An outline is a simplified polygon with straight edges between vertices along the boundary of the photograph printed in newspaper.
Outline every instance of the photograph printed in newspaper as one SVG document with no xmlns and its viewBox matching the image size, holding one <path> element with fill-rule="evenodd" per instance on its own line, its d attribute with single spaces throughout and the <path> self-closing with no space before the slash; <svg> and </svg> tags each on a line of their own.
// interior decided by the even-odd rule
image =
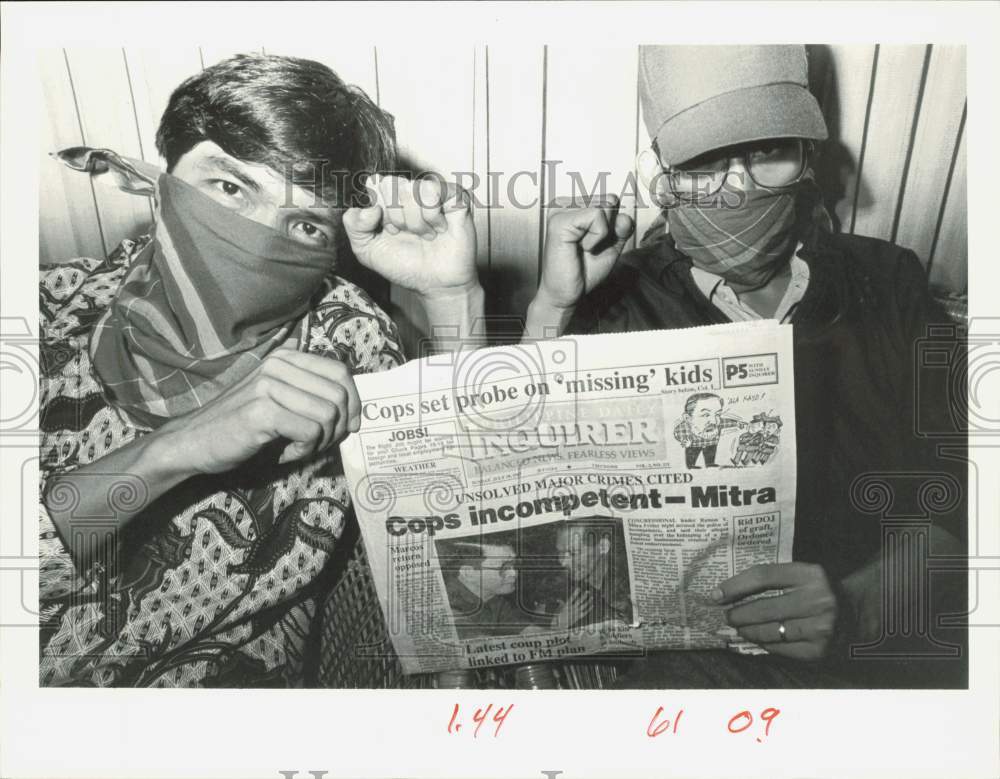
<svg viewBox="0 0 1000 779">
<path fill-rule="evenodd" d="M 682 330 L 574 337 L 427 357 L 391 371 L 356 378 L 363 409 L 362 429 L 342 443 L 342 455 L 390 637 L 407 673 L 476 668 L 650 649 L 730 648 L 739 651 L 764 651 L 738 637 L 710 595 L 720 582 L 753 565 L 791 560 L 795 508 L 796 456 L 791 327 L 769 320 Z"/>
</svg>

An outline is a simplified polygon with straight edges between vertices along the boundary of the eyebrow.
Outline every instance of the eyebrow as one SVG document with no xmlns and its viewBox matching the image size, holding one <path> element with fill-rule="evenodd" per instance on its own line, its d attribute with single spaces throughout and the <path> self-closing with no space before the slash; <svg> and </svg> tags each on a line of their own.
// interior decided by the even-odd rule
<svg viewBox="0 0 1000 779">
<path fill-rule="evenodd" d="M 213 166 L 227 173 L 237 179 L 253 192 L 258 195 L 262 190 L 260 185 L 252 178 L 245 173 L 229 159 L 215 155 L 209 155 L 202 160 L 200 167 L 207 168 Z"/>
</svg>

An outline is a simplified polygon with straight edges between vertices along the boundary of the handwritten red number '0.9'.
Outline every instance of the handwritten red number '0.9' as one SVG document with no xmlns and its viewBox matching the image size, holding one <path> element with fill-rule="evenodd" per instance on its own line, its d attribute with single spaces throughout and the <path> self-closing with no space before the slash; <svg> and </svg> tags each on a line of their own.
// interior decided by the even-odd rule
<svg viewBox="0 0 1000 779">
<path fill-rule="evenodd" d="M 728 728 L 731 733 L 741 733 L 750 727 L 753 723 L 753 716 L 749 711 L 745 710 L 733 716 L 729 721 Z M 766 708 L 760 713 L 760 718 L 766 722 L 764 733 L 765 737 L 769 735 L 769 729 L 774 719 L 781 711 L 776 708 Z M 756 740 L 761 743 L 762 739 L 759 736 Z M 739 720 L 745 721 L 745 724 L 740 724 Z"/>
</svg>

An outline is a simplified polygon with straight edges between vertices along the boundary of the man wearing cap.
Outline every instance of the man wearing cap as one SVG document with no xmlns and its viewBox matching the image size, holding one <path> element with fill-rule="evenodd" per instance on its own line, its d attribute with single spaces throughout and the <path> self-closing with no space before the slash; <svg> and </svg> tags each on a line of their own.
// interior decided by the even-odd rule
<svg viewBox="0 0 1000 779">
<path fill-rule="evenodd" d="M 762 412 L 754 415 L 749 424 L 748 430 L 740 435 L 737 445 L 737 449 L 732 458 L 733 465 L 739 467 L 745 466 L 755 454 L 763 437 L 763 430 L 765 414 Z"/>
<path fill-rule="evenodd" d="M 633 673 L 632 686 L 965 686 L 967 667 L 961 656 L 924 665 L 903 655 L 889 664 L 850 657 L 849 644 L 877 640 L 883 635 L 880 519 L 852 501 L 852 484 L 869 473 L 937 472 L 947 468 L 914 433 L 915 344 L 931 323 L 948 321 L 930 297 L 923 269 L 913 253 L 885 241 L 831 232 L 811 170 L 815 143 L 828 137 L 824 118 L 807 85 L 807 58 L 803 46 L 646 46 L 640 48 L 640 98 L 652 145 L 639 156 L 639 168 L 665 212 L 636 250 L 618 257 L 634 226 L 612 198 L 600 206 L 559 212 L 550 217 L 541 283 L 527 313 L 526 338 L 559 333 L 619 332 L 773 318 L 793 325 L 798 465 L 794 562 L 753 567 L 719 584 L 714 596 L 742 636 L 768 649 L 769 656 L 747 658 L 711 652 L 670 652 L 648 658 Z M 931 554 L 964 555 L 964 506 L 960 498 L 954 510 L 938 517 L 931 533 Z M 944 582 L 935 575 L 931 594 L 936 614 L 964 610 L 964 574 L 954 576 L 951 606 L 941 606 Z M 962 643 L 962 631 L 946 631 L 933 627 L 935 639 Z M 781 595 L 734 606 L 742 597 L 777 589 Z M 947 412 L 922 395 L 920 415 Z"/>
<path fill-rule="evenodd" d="M 763 465 L 767 463 L 774 454 L 780 442 L 780 431 L 782 424 L 780 417 L 776 416 L 765 416 L 763 435 L 754 457 L 754 463 Z"/>
</svg>

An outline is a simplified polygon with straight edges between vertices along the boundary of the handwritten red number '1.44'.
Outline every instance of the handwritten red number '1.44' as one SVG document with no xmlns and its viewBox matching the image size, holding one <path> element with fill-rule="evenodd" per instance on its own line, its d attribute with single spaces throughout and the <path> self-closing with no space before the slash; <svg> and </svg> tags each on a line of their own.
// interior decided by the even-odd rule
<svg viewBox="0 0 1000 779">
<path fill-rule="evenodd" d="M 483 724 L 489 717 L 494 704 L 489 704 L 484 708 L 477 708 L 473 714 L 472 719 L 475 726 L 473 733 L 474 738 L 478 737 L 479 731 Z M 492 719 L 497 725 L 492 736 L 497 737 L 506 718 L 512 709 L 514 704 L 505 707 L 499 706 L 493 714 Z M 460 732 L 463 724 L 459 721 L 460 705 L 456 703 L 446 731 L 450 734 L 456 734 Z"/>
</svg>

